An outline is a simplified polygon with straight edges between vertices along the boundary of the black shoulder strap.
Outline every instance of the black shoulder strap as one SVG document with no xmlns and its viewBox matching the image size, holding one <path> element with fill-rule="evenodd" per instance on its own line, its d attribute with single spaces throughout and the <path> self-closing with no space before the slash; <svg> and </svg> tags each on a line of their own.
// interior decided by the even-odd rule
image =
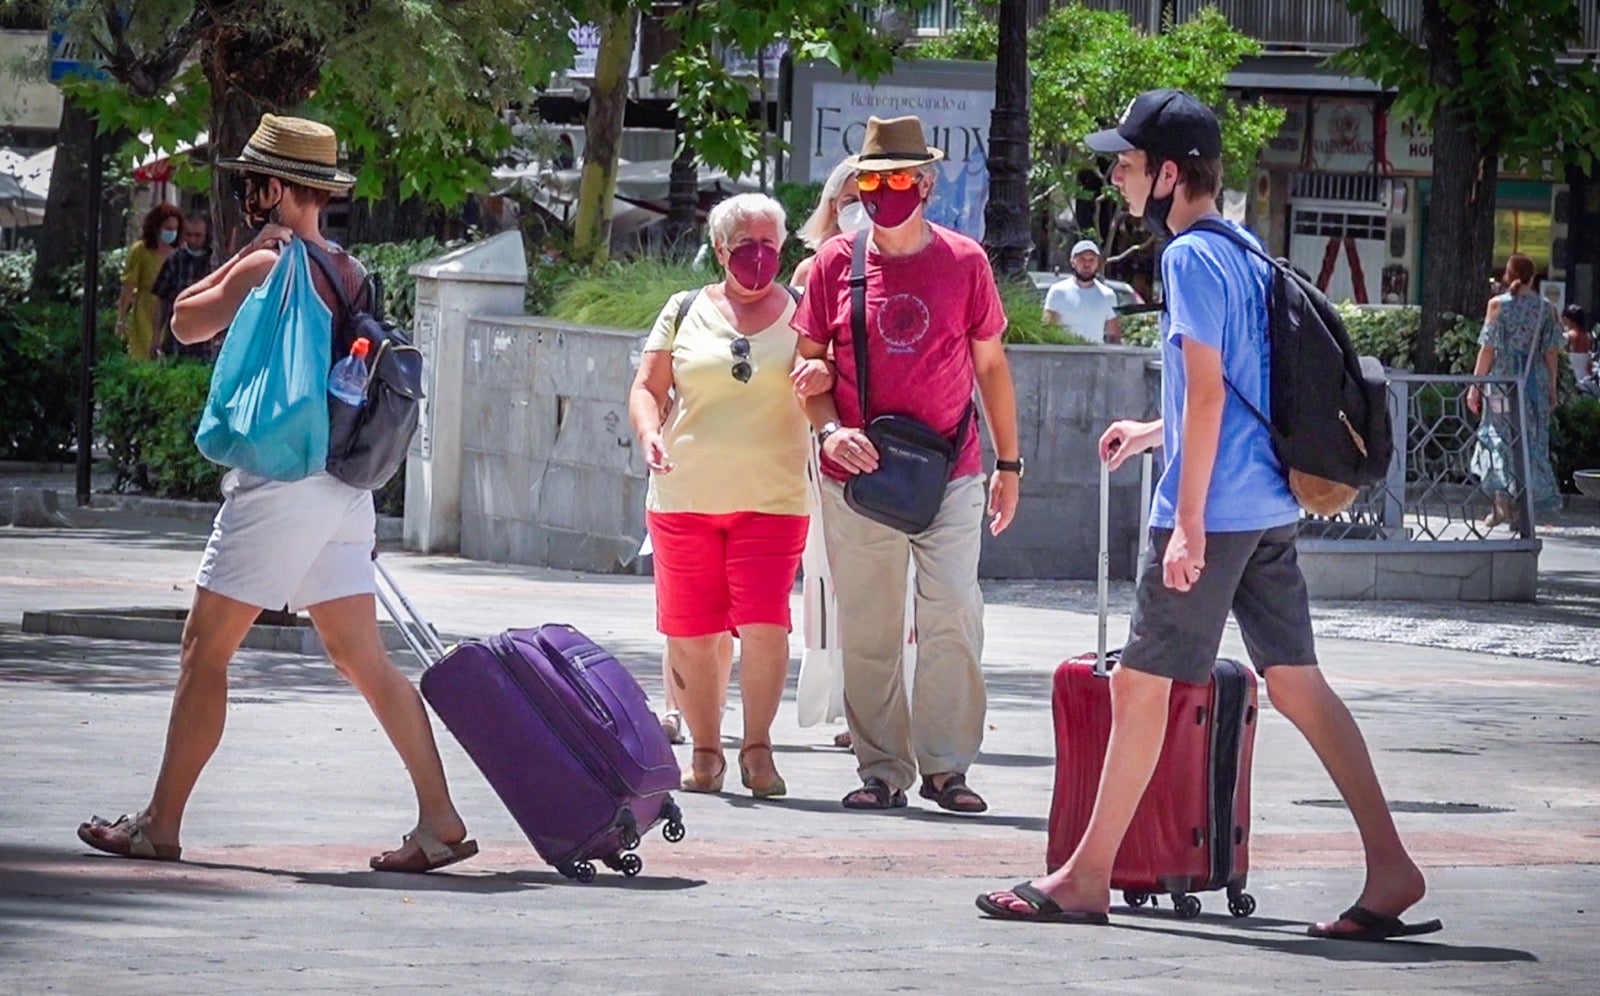
<svg viewBox="0 0 1600 996">
<path fill-rule="evenodd" d="M 855 358 L 858 399 L 862 414 L 863 425 L 869 422 L 868 401 L 866 290 L 866 276 L 865 267 L 868 237 L 867 232 L 857 232 L 853 239 L 850 278 L 852 344 Z"/>
<path fill-rule="evenodd" d="M 302 239 L 308 255 L 319 267 L 331 285 L 343 309 L 347 319 L 355 313 L 355 309 L 345 288 L 343 279 L 329 254 L 310 240 Z"/>
<path fill-rule="evenodd" d="M 674 322 L 673 331 L 675 337 L 682 322 L 692 307 L 702 288 L 696 287 L 687 293 L 681 301 Z"/>
<path fill-rule="evenodd" d="M 1279 263 L 1241 234 L 1218 218 L 1204 217 L 1191 224 L 1187 230 L 1206 231 L 1221 235 L 1240 248 L 1267 262 L 1275 272 L 1279 269 Z M 1279 432 L 1257 406 L 1251 403 L 1224 373 L 1224 381 L 1227 387 L 1239 401 L 1267 431 L 1274 441 L 1282 441 Z M 1270 288 L 1267 288 L 1269 300 L 1268 307 L 1270 312 Z"/>
<path fill-rule="evenodd" d="M 782 284 L 782 286 L 796 304 L 801 300 L 803 292 L 801 289 L 790 284 Z"/>
</svg>

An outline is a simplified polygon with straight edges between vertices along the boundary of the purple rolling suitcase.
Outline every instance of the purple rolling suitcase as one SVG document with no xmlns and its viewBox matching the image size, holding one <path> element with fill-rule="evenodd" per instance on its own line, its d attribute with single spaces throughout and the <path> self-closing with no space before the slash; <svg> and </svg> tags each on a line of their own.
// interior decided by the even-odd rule
<svg viewBox="0 0 1600 996">
<path fill-rule="evenodd" d="M 643 834 L 660 821 L 669 843 L 684 839 L 681 812 L 668 794 L 679 784 L 679 769 L 670 745 L 640 686 L 622 664 L 576 629 L 562 624 L 511 630 L 485 640 L 463 642 L 447 651 L 379 564 L 378 569 L 410 618 L 404 620 L 381 589 L 379 596 L 421 660 L 432 662 L 420 679 L 422 694 L 468 753 L 543 858 L 565 876 L 585 883 L 595 877 L 595 859 L 631 877 L 644 867 L 636 850 Z"/>
</svg>

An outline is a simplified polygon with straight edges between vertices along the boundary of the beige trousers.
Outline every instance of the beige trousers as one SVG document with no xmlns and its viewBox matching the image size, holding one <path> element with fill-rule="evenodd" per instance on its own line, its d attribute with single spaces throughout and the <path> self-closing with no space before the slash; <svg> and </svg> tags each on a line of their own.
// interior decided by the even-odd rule
<svg viewBox="0 0 1600 996">
<path fill-rule="evenodd" d="M 878 777 L 897 789 L 911 788 L 917 777 L 965 771 L 977 755 L 982 739 L 987 699 L 981 671 L 983 602 L 977 572 L 985 498 L 984 477 L 975 474 L 950 482 L 937 517 L 927 530 L 912 536 L 858 515 L 845 504 L 842 484 L 827 479 L 822 487 L 824 535 L 839 607 L 838 624 L 844 659 L 845 707 L 861 778 Z M 902 659 L 909 552 L 916 566 L 915 619 L 917 654 L 911 701 L 907 700 Z"/>
</svg>

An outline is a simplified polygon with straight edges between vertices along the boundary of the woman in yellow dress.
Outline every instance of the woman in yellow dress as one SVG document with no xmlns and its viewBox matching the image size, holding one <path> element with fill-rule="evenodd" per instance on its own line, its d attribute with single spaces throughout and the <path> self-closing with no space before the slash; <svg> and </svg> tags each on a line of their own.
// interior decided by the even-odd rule
<svg viewBox="0 0 1600 996">
<path fill-rule="evenodd" d="M 136 359 L 152 359 L 160 345 L 156 329 L 158 300 L 153 293 L 153 285 L 164 263 L 173 251 L 183 219 L 182 213 L 173 205 L 162 203 L 152 208 L 143 219 L 140 239 L 130 247 L 123 269 L 121 294 L 118 302 L 116 332 L 127 341 L 129 354 Z"/>
</svg>

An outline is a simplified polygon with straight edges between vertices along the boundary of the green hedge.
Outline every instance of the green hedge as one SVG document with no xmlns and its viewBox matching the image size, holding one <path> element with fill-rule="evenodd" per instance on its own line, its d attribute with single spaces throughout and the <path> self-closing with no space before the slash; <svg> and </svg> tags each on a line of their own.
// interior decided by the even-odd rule
<svg viewBox="0 0 1600 996">
<path fill-rule="evenodd" d="M 1574 470 L 1600 469 L 1600 399 L 1573 394 L 1554 412 L 1550 432 L 1550 447 L 1554 471 L 1563 490 L 1573 492 L 1577 490 L 1573 477 Z"/>
<path fill-rule="evenodd" d="M 98 365 L 96 391 L 98 406 L 97 430 L 116 466 L 116 490 L 135 488 L 164 498 L 218 500 L 223 469 L 202 457 L 193 441 L 207 395 L 212 367 L 208 364 L 185 359 L 163 358 L 153 361 L 135 361 L 124 354 L 109 356 Z"/>
<path fill-rule="evenodd" d="M 76 304 L 42 301 L 0 302 L 0 458 L 43 461 L 64 459 L 74 442 L 81 350 L 80 309 Z M 122 350 L 121 344 L 103 331 L 111 324 L 102 317 L 99 350 L 103 353 Z"/>
</svg>

